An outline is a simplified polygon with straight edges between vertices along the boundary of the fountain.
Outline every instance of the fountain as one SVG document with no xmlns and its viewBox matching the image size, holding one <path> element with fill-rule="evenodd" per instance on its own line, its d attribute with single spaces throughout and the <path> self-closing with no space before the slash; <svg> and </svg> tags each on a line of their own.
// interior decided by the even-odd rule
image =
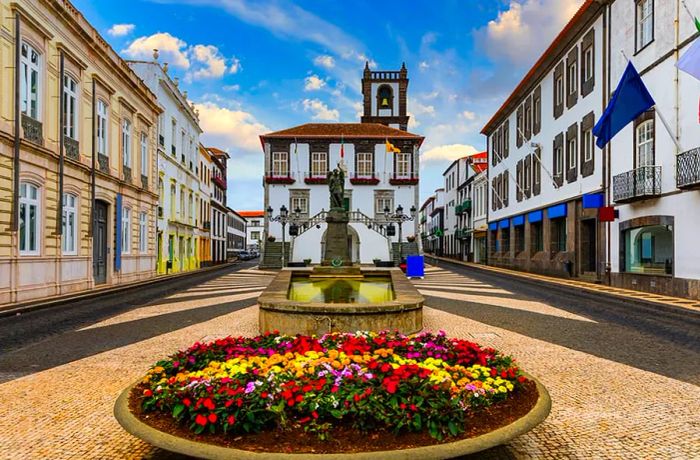
<svg viewBox="0 0 700 460">
<path fill-rule="evenodd" d="M 326 221 L 327 225 L 326 242 L 322 263 L 311 270 L 303 269 L 297 270 L 283 269 L 258 298 L 260 332 L 277 330 L 285 334 L 322 335 L 329 332 L 353 332 L 359 330 L 398 330 L 406 334 L 414 333 L 422 330 L 422 309 L 424 299 L 399 269 L 386 269 L 364 268 L 350 261 L 348 243 L 348 212 L 343 205 L 345 173 L 344 163 L 340 162 L 337 168 L 328 173 L 330 208 Z"/>
</svg>

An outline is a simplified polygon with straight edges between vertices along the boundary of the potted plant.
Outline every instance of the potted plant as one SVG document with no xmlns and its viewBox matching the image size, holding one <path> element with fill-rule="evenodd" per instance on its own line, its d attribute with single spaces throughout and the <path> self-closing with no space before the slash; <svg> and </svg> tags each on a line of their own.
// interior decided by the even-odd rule
<svg viewBox="0 0 700 460">
<path fill-rule="evenodd" d="M 276 237 L 272 235 L 270 235 L 267 237 L 267 241 L 270 242 L 274 242 L 276 241 Z"/>
<path fill-rule="evenodd" d="M 306 266 L 310 266 L 312 259 L 308 258 L 307 259 L 303 259 L 303 261 L 305 265 Z"/>
<path fill-rule="evenodd" d="M 406 238 L 409 243 L 411 243 L 415 241 L 415 235 L 408 235 L 410 236 L 406 236 L 408 237 Z"/>
</svg>

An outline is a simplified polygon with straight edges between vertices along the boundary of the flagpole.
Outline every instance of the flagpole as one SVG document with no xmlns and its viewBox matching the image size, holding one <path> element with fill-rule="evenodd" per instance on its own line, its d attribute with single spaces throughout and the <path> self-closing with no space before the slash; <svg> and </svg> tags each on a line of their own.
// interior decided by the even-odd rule
<svg viewBox="0 0 700 460">
<path fill-rule="evenodd" d="M 668 133 L 675 145 L 678 150 L 678 154 L 684 151 L 681 145 L 675 136 L 672 132 L 670 126 L 660 110 L 659 110 L 657 105 L 656 109 L 656 113 L 661 121 L 664 127 Z"/>
<path fill-rule="evenodd" d="M 682 0 L 681 2 L 685 10 L 691 18 L 694 22 L 696 18 L 695 17 L 692 13 L 687 5 L 685 0 Z"/>
<path fill-rule="evenodd" d="M 384 148 L 385 152 L 384 159 L 384 179 L 386 182 L 387 168 L 387 156 L 388 150 L 387 146 L 388 142 L 388 138 L 385 138 L 385 143 Z"/>
</svg>

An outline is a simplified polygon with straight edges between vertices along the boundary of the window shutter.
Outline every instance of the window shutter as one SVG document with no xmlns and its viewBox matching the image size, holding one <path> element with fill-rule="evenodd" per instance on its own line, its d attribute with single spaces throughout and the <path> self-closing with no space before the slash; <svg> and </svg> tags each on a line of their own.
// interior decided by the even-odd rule
<svg viewBox="0 0 700 460">
<path fill-rule="evenodd" d="M 114 264 L 114 268 L 117 272 L 121 270 L 121 255 L 122 249 L 121 245 L 122 241 L 122 197 L 121 193 L 116 195 L 115 206 L 116 213 L 115 220 L 115 241 Z"/>
<path fill-rule="evenodd" d="M 523 177 L 523 160 L 519 160 L 516 166 L 516 180 L 519 186 L 516 191 L 516 199 L 518 202 L 522 201 L 523 197 L 521 190 L 523 187 L 524 182 Z"/>
<path fill-rule="evenodd" d="M 570 168 L 571 161 L 571 157 L 578 154 L 578 142 L 576 146 L 577 148 L 572 151 L 569 148 L 569 141 L 578 141 L 578 127 L 576 123 L 574 123 L 567 129 L 566 140 L 566 163 L 565 167 L 566 175 L 567 182 L 571 183 L 576 181 L 578 173 L 578 161 L 574 161 L 574 166 Z M 578 160 L 575 157 L 574 160 Z"/>
<path fill-rule="evenodd" d="M 555 119 L 559 118 L 563 113 L 563 100 L 557 102 L 557 83 L 556 83 L 559 78 L 562 78 L 562 88 L 563 92 L 565 91 L 564 76 L 564 61 L 561 61 L 555 68 L 554 73 L 553 96 L 553 111 Z M 563 96 L 566 97 L 566 95 Z"/>
<path fill-rule="evenodd" d="M 566 104 L 568 110 L 577 104 L 578 94 L 578 73 L 576 73 L 576 81 L 572 81 L 570 77 L 570 67 L 578 64 L 578 46 L 575 46 L 570 52 L 567 57 L 566 64 L 566 81 L 567 79 Z"/>
<path fill-rule="evenodd" d="M 533 99 L 533 135 L 539 134 L 541 129 L 541 110 L 542 106 L 541 101 L 541 86 L 539 86 L 534 90 Z"/>
<path fill-rule="evenodd" d="M 502 142 L 503 148 L 504 158 L 508 158 L 509 154 L 509 120 L 506 120 L 503 125 L 502 128 Z"/>
<path fill-rule="evenodd" d="M 595 30 L 591 29 L 583 38 L 581 47 L 582 51 L 580 71 L 581 89 L 581 96 L 584 98 L 593 91 L 595 84 Z M 587 81 L 585 78 L 586 52 L 590 47 L 592 54 L 591 64 L 592 68 L 591 76 Z"/>
<path fill-rule="evenodd" d="M 556 168 L 557 158 L 556 152 L 558 148 L 559 149 L 563 149 L 563 145 L 564 138 L 563 137 L 563 133 L 559 133 L 555 138 L 553 144 L 553 160 L 552 167 L 555 175 L 554 182 L 559 186 L 563 185 L 563 178 L 566 165 L 564 164 L 561 165 L 561 173 L 557 175 Z M 565 155 L 563 155 L 563 150 L 559 161 L 565 162 Z"/>
<path fill-rule="evenodd" d="M 522 105 L 518 107 L 516 115 L 517 123 L 516 143 L 516 147 L 519 148 L 523 145 L 523 138 L 522 136 L 524 132 L 523 125 L 524 125 L 523 114 L 523 107 Z"/>
<path fill-rule="evenodd" d="M 540 159 L 542 154 L 539 148 L 536 151 L 536 155 L 533 155 L 533 176 L 532 189 L 535 196 L 539 195 L 541 190 L 542 176 L 541 171 L 542 171 Z M 535 182 L 535 176 L 539 177 L 539 181 Z"/>
<path fill-rule="evenodd" d="M 527 117 L 524 117 L 524 122 L 525 126 L 524 128 L 525 140 L 530 141 L 532 134 L 532 129 L 534 114 L 532 108 L 532 97 L 528 96 L 525 102 L 524 107 L 524 113 L 530 112 L 529 121 Z"/>
<path fill-rule="evenodd" d="M 594 113 L 590 112 L 582 119 L 580 132 L 581 134 L 579 143 L 580 145 L 580 157 L 581 173 L 582 177 L 587 177 L 593 174 L 595 169 L 595 146 L 592 139 L 590 148 L 593 150 L 590 160 L 586 161 L 585 158 L 585 150 L 586 146 L 584 145 L 585 139 L 584 133 L 594 127 L 595 122 Z"/>
</svg>

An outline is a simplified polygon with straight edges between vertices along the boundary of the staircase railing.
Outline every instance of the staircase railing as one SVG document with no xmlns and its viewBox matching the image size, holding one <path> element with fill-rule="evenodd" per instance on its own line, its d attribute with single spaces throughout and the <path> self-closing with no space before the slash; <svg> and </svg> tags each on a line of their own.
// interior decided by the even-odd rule
<svg viewBox="0 0 700 460">
<path fill-rule="evenodd" d="M 382 227 L 386 222 L 380 222 L 372 218 L 358 210 L 348 212 L 349 222 L 354 223 L 360 223 L 365 225 L 377 233 L 386 238 L 388 238 L 386 234 L 386 230 Z M 297 238 L 317 225 L 324 224 L 328 215 L 328 211 L 325 210 L 320 212 L 308 219 L 298 222 L 299 228 L 299 232 Z"/>
</svg>

